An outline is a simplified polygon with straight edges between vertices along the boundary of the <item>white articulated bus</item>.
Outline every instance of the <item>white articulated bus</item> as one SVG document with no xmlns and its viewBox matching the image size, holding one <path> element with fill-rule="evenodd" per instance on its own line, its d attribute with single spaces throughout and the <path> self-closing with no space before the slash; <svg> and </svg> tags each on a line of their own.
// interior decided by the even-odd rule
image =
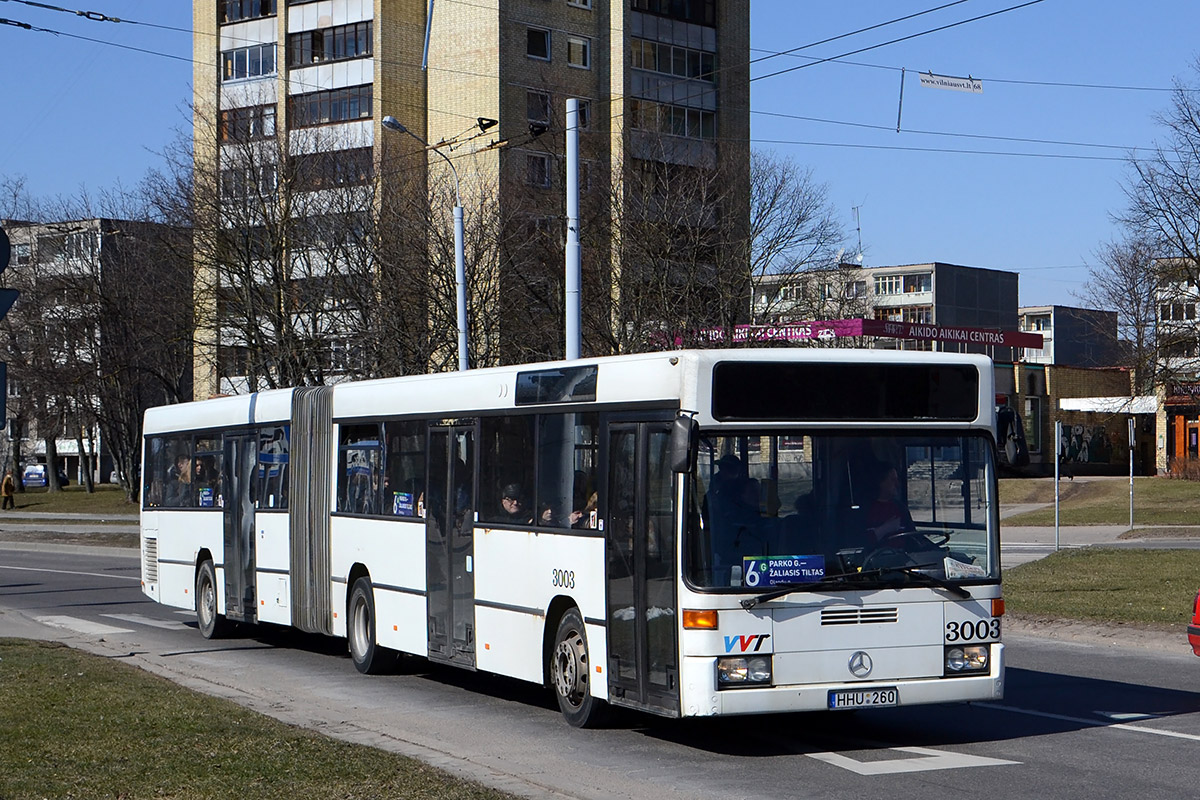
<svg viewBox="0 0 1200 800">
<path fill-rule="evenodd" d="M 382 671 L 401 653 L 550 685 L 571 725 L 592 724 L 606 703 L 674 717 L 887 706 L 1001 698 L 1004 689 L 994 396 L 991 361 L 982 356 L 830 349 L 749 349 L 654 353 L 278 390 L 151 409 L 145 415 L 141 534 L 143 591 L 159 603 L 196 610 L 203 635 L 217 636 L 232 622 L 278 624 L 347 639 L 354 664 L 363 673 Z"/>
</svg>

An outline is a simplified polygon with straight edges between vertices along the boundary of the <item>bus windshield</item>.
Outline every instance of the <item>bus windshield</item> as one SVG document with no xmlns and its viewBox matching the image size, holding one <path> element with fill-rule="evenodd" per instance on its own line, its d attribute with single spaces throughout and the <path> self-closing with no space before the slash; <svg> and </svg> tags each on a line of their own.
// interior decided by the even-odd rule
<svg viewBox="0 0 1200 800">
<path fill-rule="evenodd" d="M 830 432 L 772 432 L 761 434 L 705 435 L 701 438 L 698 465 L 691 481 L 685 548 L 685 576 L 694 588 L 748 591 L 791 585 L 828 589 L 830 578 L 850 576 L 853 585 L 914 585 L 913 573 L 955 582 L 998 579 L 999 559 L 994 467 L 990 440 L 982 433 L 889 435 Z"/>
</svg>

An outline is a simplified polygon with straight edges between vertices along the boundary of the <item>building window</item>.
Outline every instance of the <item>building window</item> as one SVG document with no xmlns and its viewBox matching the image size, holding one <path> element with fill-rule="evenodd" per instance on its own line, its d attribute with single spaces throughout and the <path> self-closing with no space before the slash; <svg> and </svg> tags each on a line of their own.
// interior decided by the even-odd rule
<svg viewBox="0 0 1200 800">
<path fill-rule="evenodd" d="M 592 0 L 567 0 L 567 5 L 587 9 L 592 9 Z"/>
<path fill-rule="evenodd" d="M 275 44 L 262 44 L 222 52 L 222 81 L 225 82 L 271 75 L 275 73 Z"/>
<path fill-rule="evenodd" d="M 663 16 L 688 22 L 710 26 L 716 26 L 716 0 L 632 0 L 632 10 Z"/>
<path fill-rule="evenodd" d="M 548 154 L 540 153 L 527 153 L 527 175 L 526 182 L 533 187 L 548 188 L 550 184 L 550 158 Z"/>
<path fill-rule="evenodd" d="M 273 104 L 246 108 L 224 110 L 220 112 L 219 139 L 223 142 L 242 142 L 273 137 L 275 134 L 276 108 Z"/>
<path fill-rule="evenodd" d="M 631 67 L 691 79 L 698 79 L 711 82 L 715 81 L 715 54 L 653 41 L 634 38 L 631 42 Z"/>
<path fill-rule="evenodd" d="M 881 275 L 874 278 L 874 291 L 876 295 L 889 295 L 901 293 L 903 288 L 903 276 L 899 275 Z"/>
<path fill-rule="evenodd" d="M 568 63 L 572 66 L 584 69 L 590 69 L 590 39 L 580 37 L 568 36 L 567 41 L 567 57 Z"/>
<path fill-rule="evenodd" d="M 551 57 L 551 46 L 550 31 L 545 29 L 535 28 L 527 28 L 527 53 L 528 57 L 549 61 Z"/>
<path fill-rule="evenodd" d="M 716 116 L 714 112 L 659 103 L 647 100 L 633 99 L 631 103 L 631 124 L 636 129 L 644 130 L 671 135 L 702 139 L 716 139 Z"/>
<path fill-rule="evenodd" d="M 370 182 L 374 175 L 373 149 L 369 148 L 329 151 L 294 156 L 294 165 L 297 187 L 302 191 L 311 191 L 336 187 L 364 185 Z"/>
<path fill-rule="evenodd" d="M 1051 318 L 1049 315 L 1027 316 L 1025 330 L 1030 331 L 1047 331 L 1051 330 Z"/>
<path fill-rule="evenodd" d="M 276 13 L 276 0 L 218 0 L 218 21 L 223 24 L 248 19 L 253 19 L 270 16 Z"/>
<path fill-rule="evenodd" d="M 882 321 L 897 322 L 903 321 L 903 309 L 899 307 L 892 307 L 890 308 L 878 308 L 874 309 L 874 319 Z"/>
<path fill-rule="evenodd" d="M 373 92 L 371 83 L 360 86 L 295 95 L 289 98 L 289 120 L 292 127 L 310 127 L 325 124 L 357 120 L 372 117 Z"/>
<path fill-rule="evenodd" d="M 932 277 L 931 273 L 923 273 L 919 274 L 903 275 L 903 293 L 924 292 L 928 292 L 932 290 Z"/>
<path fill-rule="evenodd" d="M 915 306 L 911 307 L 904 307 L 902 311 L 902 321 L 907 323 L 926 324 L 932 324 L 933 320 L 932 307 L 928 306 Z"/>
<path fill-rule="evenodd" d="M 77 232 L 73 233 L 37 236 L 37 261 L 44 264 L 53 262 L 74 261 L 87 261 L 95 258 L 97 251 L 96 237 L 91 232 Z"/>
<path fill-rule="evenodd" d="M 293 67 L 368 56 L 372 54 L 372 21 L 365 21 L 341 26 L 290 34 L 288 38 L 288 66 Z"/>
<path fill-rule="evenodd" d="M 14 243 L 12 246 L 12 256 L 13 262 L 17 265 L 23 265 L 31 263 L 31 244 L 27 243 Z"/>
<path fill-rule="evenodd" d="M 277 171 L 275 165 L 263 165 L 222 169 L 220 175 L 220 189 L 222 198 L 229 201 L 242 200 L 252 197 L 274 197 L 277 190 Z"/>
<path fill-rule="evenodd" d="M 550 119 L 551 102 L 551 98 L 548 93 L 532 90 L 527 90 L 527 118 L 529 122 L 535 122 L 548 124 Z"/>
<path fill-rule="evenodd" d="M 847 299 L 853 299 L 866 296 L 866 281 L 851 281 L 846 283 L 845 287 L 844 296 Z"/>
<path fill-rule="evenodd" d="M 1164 321 L 1190 321 L 1196 319 L 1196 303 L 1168 303 L 1160 305 L 1160 319 Z"/>
</svg>

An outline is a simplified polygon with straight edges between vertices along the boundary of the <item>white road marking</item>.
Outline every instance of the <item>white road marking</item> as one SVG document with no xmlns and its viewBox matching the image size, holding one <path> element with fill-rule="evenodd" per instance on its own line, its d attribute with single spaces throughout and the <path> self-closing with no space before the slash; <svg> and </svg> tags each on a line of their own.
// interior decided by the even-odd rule
<svg viewBox="0 0 1200 800">
<path fill-rule="evenodd" d="M 1095 713 L 1120 722 L 1125 722 L 1137 720 L 1154 719 L 1161 715 L 1143 713 L 1114 712 L 1096 711 Z"/>
<path fill-rule="evenodd" d="M 76 618 L 64 616 L 42 616 L 34 618 L 37 623 L 60 628 L 87 635 L 109 635 L 134 632 L 130 629 L 107 626 L 102 624 Z"/>
<path fill-rule="evenodd" d="M 157 619 L 137 614 L 100 614 L 102 617 L 114 619 L 130 623 L 145 625 L 160 628 L 172 630 L 189 630 L 189 626 L 177 621 Z"/>
<path fill-rule="evenodd" d="M 1095 727 L 1130 731 L 1191 740 L 1200 741 L 1200 735 L 1122 723 L 1114 724 L 1108 722 L 1019 708 L 991 703 L 974 703 L 978 706 L 1000 710 L 1058 720 Z"/>
<path fill-rule="evenodd" d="M 40 572 L 65 575 L 72 575 L 105 578 L 110 578 L 120 580 L 127 580 L 140 582 L 140 577 L 86 572 L 39 568 L 19 567 L 0 564 L 0 569 L 33 572 Z"/>
<path fill-rule="evenodd" d="M 889 748 L 897 752 L 912 754 L 920 757 L 865 762 L 859 761 L 839 753 L 828 752 L 807 754 L 813 758 L 864 776 L 885 775 L 962 768 L 1003 765 L 1017 765 L 1021 762 L 946 752 L 920 747 Z"/>
</svg>

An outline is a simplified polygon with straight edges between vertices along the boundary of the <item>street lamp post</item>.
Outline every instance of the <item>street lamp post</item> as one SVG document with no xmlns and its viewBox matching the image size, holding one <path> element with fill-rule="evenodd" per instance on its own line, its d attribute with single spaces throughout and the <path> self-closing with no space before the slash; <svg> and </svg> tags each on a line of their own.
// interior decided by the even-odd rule
<svg viewBox="0 0 1200 800">
<path fill-rule="evenodd" d="M 454 229 L 456 294 L 456 310 L 458 333 L 458 349 L 459 371 L 469 370 L 469 363 L 467 337 L 467 318 L 463 211 L 459 189 L 459 179 L 454 165 L 449 157 L 436 148 L 430 147 L 427 142 L 415 133 L 408 129 L 394 117 L 389 115 L 383 118 L 382 125 L 386 128 L 410 135 L 425 147 L 441 156 L 450 168 L 454 180 L 455 196 L 455 205 L 453 209 Z"/>
</svg>

